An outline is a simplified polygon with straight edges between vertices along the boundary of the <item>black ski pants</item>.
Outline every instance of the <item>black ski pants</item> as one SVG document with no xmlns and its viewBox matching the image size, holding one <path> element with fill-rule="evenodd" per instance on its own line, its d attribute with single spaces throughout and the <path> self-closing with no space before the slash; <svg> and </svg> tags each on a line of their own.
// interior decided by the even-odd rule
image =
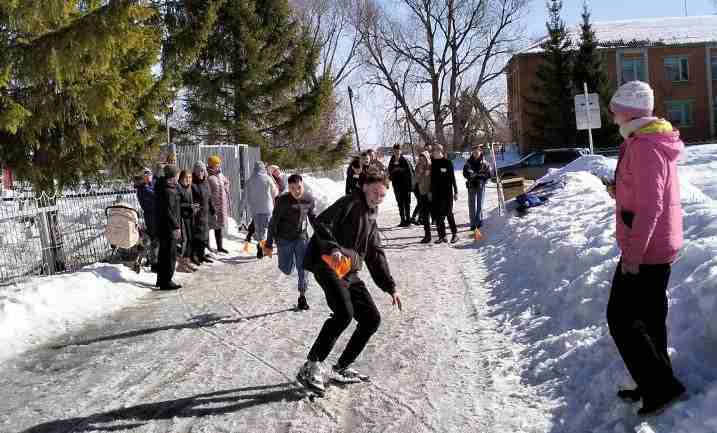
<svg viewBox="0 0 717 433">
<path fill-rule="evenodd" d="M 172 281 L 174 275 L 177 256 L 177 241 L 171 234 L 170 237 L 161 237 L 159 240 L 159 249 L 157 271 L 157 282 L 160 288 L 161 287 L 165 286 Z"/>
<path fill-rule="evenodd" d="M 607 308 L 607 320 L 610 332 L 628 371 L 644 396 L 654 398 L 669 392 L 679 384 L 673 373 L 671 362 L 667 350 L 667 334 L 666 321 L 668 310 L 668 302 L 666 292 L 671 270 L 670 264 L 650 265 L 641 265 L 638 275 L 621 273 L 621 260 L 615 272 Z"/>
<path fill-rule="evenodd" d="M 411 219 L 411 188 L 402 185 L 394 184 L 393 187 L 396 200 L 399 208 L 401 223 L 409 223 Z"/>
<path fill-rule="evenodd" d="M 371 337 L 376 331 L 380 324 L 380 314 L 364 282 L 359 279 L 357 273 L 351 273 L 342 280 L 332 270 L 322 262 L 316 265 L 313 275 L 324 291 L 328 305 L 332 312 L 331 316 L 326 320 L 307 357 L 309 361 L 322 362 L 327 358 L 339 337 L 354 319 L 359 322 L 337 363 L 340 368 L 344 368 L 353 363 L 363 350 Z"/>
</svg>

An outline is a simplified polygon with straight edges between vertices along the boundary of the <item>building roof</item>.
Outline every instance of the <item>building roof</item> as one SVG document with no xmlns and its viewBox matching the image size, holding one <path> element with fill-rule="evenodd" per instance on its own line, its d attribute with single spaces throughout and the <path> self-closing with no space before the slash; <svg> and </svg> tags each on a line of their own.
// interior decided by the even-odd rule
<svg viewBox="0 0 717 433">
<path fill-rule="evenodd" d="M 684 45 L 717 42 L 717 15 L 707 15 L 709 16 L 675 17 L 640 19 L 591 23 L 600 47 L 607 48 L 639 47 L 673 45 Z M 547 39 L 546 35 L 519 54 L 539 53 L 543 51 L 542 45 Z M 580 30 L 580 25 L 569 28 L 571 39 L 574 43 L 579 42 Z"/>
</svg>

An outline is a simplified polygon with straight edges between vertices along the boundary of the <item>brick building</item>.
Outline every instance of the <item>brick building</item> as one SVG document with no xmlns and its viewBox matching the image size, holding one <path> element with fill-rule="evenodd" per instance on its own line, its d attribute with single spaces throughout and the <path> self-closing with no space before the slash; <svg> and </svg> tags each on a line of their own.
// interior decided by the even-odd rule
<svg viewBox="0 0 717 433">
<path fill-rule="evenodd" d="M 670 120 L 680 131 L 685 142 L 695 142 L 715 140 L 717 130 L 717 16 L 661 18 L 592 23 L 606 65 L 609 79 L 615 89 L 625 81 L 640 80 L 650 83 L 655 92 L 655 114 Z M 509 61 L 507 78 L 508 96 L 509 124 L 522 153 L 532 149 L 544 147 L 546 143 L 530 142 L 528 131 L 531 127 L 526 108 L 525 98 L 533 94 L 531 87 L 536 78 L 536 69 L 543 60 L 540 40 L 530 48 L 516 55 Z M 579 41 L 579 29 L 571 29 L 571 39 L 575 44 Z M 610 101 L 600 101 L 604 105 Z"/>
</svg>

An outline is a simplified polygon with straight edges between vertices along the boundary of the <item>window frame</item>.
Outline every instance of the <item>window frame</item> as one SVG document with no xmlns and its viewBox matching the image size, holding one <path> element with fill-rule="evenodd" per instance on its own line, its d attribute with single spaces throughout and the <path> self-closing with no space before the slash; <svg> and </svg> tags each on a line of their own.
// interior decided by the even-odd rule
<svg viewBox="0 0 717 433">
<path fill-rule="evenodd" d="M 680 128 L 687 128 L 695 126 L 694 109 L 694 100 L 688 100 L 666 100 L 664 104 L 666 118 L 677 127 Z M 681 115 L 682 119 L 678 122 L 671 118 L 670 115 L 670 105 L 681 105 L 682 110 Z M 684 117 L 687 112 L 688 122 L 682 123 Z M 684 109 L 687 108 L 687 111 Z"/>
<path fill-rule="evenodd" d="M 684 83 L 690 81 L 690 76 L 689 57 L 684 55 L 675 55 L 673 56 L 665 56 L 663 59 L 663 68 L 666 80 L 675 83 Z M 675 62 L 674 66 L 676 66 L 676 77 L 670 75 L 671 70 L 668 67 L 668 62 Z"/>
<path fill-rule="evenodd" d="M 620 76 L 621 84 L 631 81 L 637 80 L 642 81 L 646 81 L 647 73 L 646 69 L 647 65 L 644 55 L 639 56 L 631 56 L 627 57 L 623 56 L 621 59 L 620 72 Z M 625 71 L 625 67 L 628 63 L 632 65 L 632 69 L 631 71 L 633 75 L 632 79 L 626 80 L 624 76 Z M 636 65 L 639 61 L 640 66 L 639 71 Z"/>
</svg>

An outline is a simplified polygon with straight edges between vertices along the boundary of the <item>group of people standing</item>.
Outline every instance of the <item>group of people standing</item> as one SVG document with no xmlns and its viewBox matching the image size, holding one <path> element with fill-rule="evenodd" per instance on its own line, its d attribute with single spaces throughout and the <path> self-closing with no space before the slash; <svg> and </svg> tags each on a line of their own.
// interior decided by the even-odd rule
<svg viewBox="0 0 717 433">
<path fill-rule="evenodd" d="M 145 168 L 142 181 L 137 185 L 137 196 L 144 215 L 145 227 L 145 235 L 143 241 L 148 261 L 152 271 L 157 273 L 156 285 L 161 290 L 175 290 L 182 287 L 173 281 L 175 270 L 181 272 L 193 272 L 203 263 L 209 263 L 213 261 L 207 252 L 209 245 L 209 231 L 214 230 L 217 254 L 229 252 L 223 247 L 223 232 L 227 226 L 230 206 L 230 193 L 229 180 L 221 173 L 221 159 L 217 156 L 209 157 L 206 165 L 201 161 L 197 161 L 191 170 L 178 170 L 175 156 L 170 154 L 165 165 L 158 165 L 154 171 Z"/>
<path fill-rule="evenodd" d="M 452 236 L 449 242 L 454 243 L 458 241 L 457 228 L 453 211 L 453 203 L 458 199 L 458 191 L 453 162 L 446 158 L 443 146 L 439 144 L 426 146 L 418 155 L 415 167 L 401 154 L 401 148 L 399 144 L 393 146 L 393 154 L 385 170 L 372 161 L 372 153 L 367 152 L 353 160 L 347 171 L 346 182 L 346 193 L 349 194 L 361 185 L 361 180 L 372 167 L 386 173 L 392 185 L 399 209 L 400 219 L 399 227 L 407 227 L 413 224 L 424 226 L 424 237 L 420 242 L 425 243 L 431 242 L 431 221 L 436 224 L 438 236 L 436 244 L 447 242 L 446 223 L 447 219 Z M 471 156 L 466 162 L 462 171 L 467 184 L 469 212 L 471 231 L 482 226 L 482 207 L 486 181 L 491 178 L 491 170 L 480 145 L 472 147 Z M 411 214 L 411 193 L 417 198 L 417 205 Z"/>
</svg>

